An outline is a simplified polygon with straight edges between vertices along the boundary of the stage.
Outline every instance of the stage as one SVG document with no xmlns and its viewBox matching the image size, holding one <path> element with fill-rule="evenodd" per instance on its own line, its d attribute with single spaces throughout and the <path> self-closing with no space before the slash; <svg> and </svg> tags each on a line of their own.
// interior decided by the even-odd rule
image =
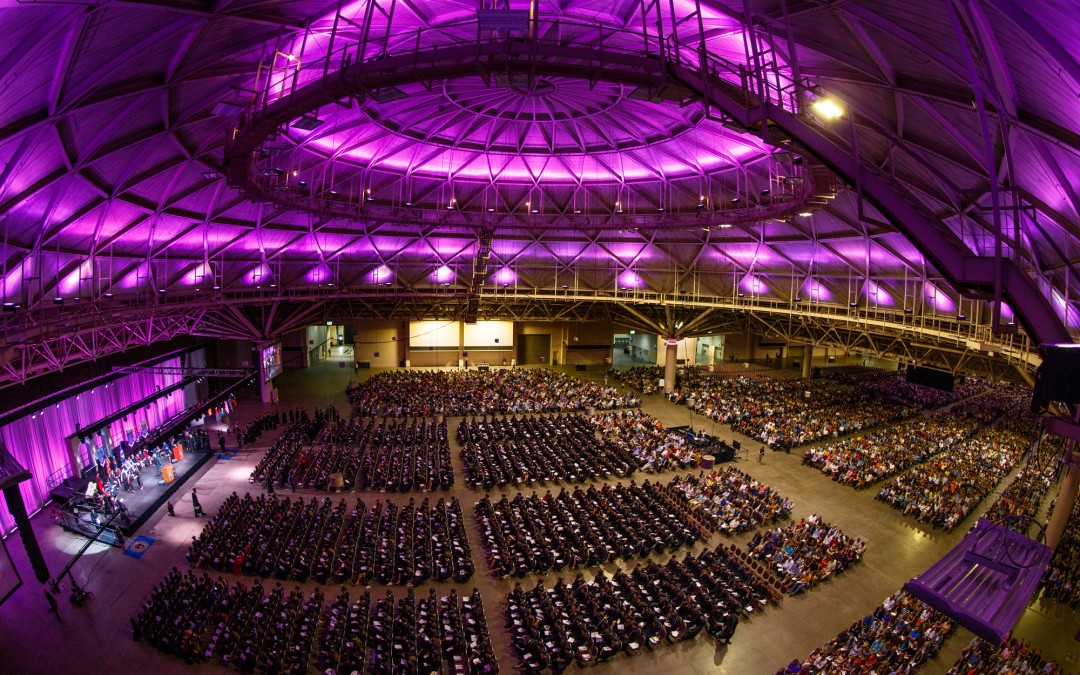
<svg viewBox="0 0 1080 675">
<path fill-rule="evenodd" d="M 213 452 L 190 451 L 185 453 L 182 459 L 171 464 L 175 478 L 172 482 L 159 484 L 156 469 L 152 466 L 140 471 L 142 488 L 131 492 L 121 489 L 117 496 L 126 510 L 126 520 L 121 516 L 114 519 L 112 524 L 99 537 L 103 542 L 113 545 L 120 545 L 123 539 L 116 534 L 122 533 L 123 537 L 131 536 L 162 506 L 180 489 L 183 484 L 214 456 Z M 96 479 L 93 473 L 81 479 L 69 479 L 52 491 L 53 502 L 60 508 L 58 523 L 66 530 L 89 537 L 94 535 L 99 528 L 89 510 L 76 503 L 80 501 L 76 496 L 84 494 L 88 485 Z M 109 515 L 98 516 L 99 522 L 104 522 Z"/>
</svg>

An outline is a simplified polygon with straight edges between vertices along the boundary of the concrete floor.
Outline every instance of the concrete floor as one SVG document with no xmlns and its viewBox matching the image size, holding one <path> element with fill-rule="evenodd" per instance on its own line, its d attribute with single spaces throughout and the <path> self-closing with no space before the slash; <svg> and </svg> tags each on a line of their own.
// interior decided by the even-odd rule
<svg viewBox="0 0 1080 675">
<path fill-rule="evenodd" d="M 908 579 L 926 569 L 963 537 L 965 527 L 946 535 L 924 527 L 874 499 L 875 490 L 858 492 L 835 483 L 815 470 L 800 465 L 799 453 L 766 453 L 763 463 L 756 460 L 758 444 L 654 395 L 643 402 L 643 409 L 669 425 L 691 424 L 728 440 L 739 438 L 752 457 L 735 465 L 794 500 L 793 518 L 816 514 L 869 544 L 862 562 L 843 574 L 740 625 L 730 647 L 719 648 L 707 638 L 630 658 L 620 657 L 595 669 L 601 673 L 698 673 L 769 674 L 802 657 L 869 612 Z M 202 505 L 211 516 L 231 491 L 255 491 L 246 478 L 272 438 L 266 437 L 231 461 L 213 460 L 177 494 L 177 518 L 166 517 L 163 510 L 149 519 L 139 533 L 158 539 L 141 560 L 125 556 L 119 550 L 96 544 L 74 567 L 74 575 L 95 597 L 81 609 L 60 598 L 61 624 L 48 614 L 41 585 L 34 580 L 18 537 L 8 538 L 7 545 L 25 583 L 0 610 L 0 673 L 190 673 L 196 670 L 131 639 L 129 621 L 171 566 L 184 568 L 187 545 L 207 520 L 193 518 L 189 490 L 197 485 Z M 1014 633 L 1038 646 L 1046 657 L 1056 659 L 1068 674 L 1080 672 L 1080 643 L 1072 639 L 1080 625 L 1080 615 L 1056 603 L 1035 601 L 1022 617 Z M 342 354 L 304 370 L 287 372 L 277 380 L 282 406 L 299 405 L 310 408 L 332 404 L 347 415 L 345 384 L 354 377 L 351 355 Z M 516 666 L 503 625 L 505 598 L 514 581 L 493 580 L 484 564 L 479 534 L 473 525 L 469 534 L 477 570 L 472 582 L 484 596 L 494 646 L 503 672 L 512 672 Z M 85 540 L 60 530 L 45 511 L 34 518 L 34 528 L 52 573 L 57 574 Z M 961 628 L 945 644 L 940 657 L 921 672 L 944 673 L 972 636 Z M 457 420 L 449 419 L 457 482 L 452 490 L 468 513 L 482 494 L 465 486 L 457 445 L 453 441 Z M 233 421 L 243 422 L 271 408 L 249 397 L 243 398 Z M 225 672 L 215 665 L 202 665 L 199 672 Z M 600 380 L 602 371 L 573 374 Z M 730 540 L 743 543 L 749 533 Z M 715 534 L 710 546 L 724 539 Z M 441 593 L 450 585 L 435 585 Z"/>
</svg>

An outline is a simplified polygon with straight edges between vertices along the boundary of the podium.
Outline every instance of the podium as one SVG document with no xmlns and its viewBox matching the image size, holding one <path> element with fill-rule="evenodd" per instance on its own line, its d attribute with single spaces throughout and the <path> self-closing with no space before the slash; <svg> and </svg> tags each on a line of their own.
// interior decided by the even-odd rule
<svg viewBox="0 0 1080 675">
<path fill-rule="evenodd" d="M 168 483 L 172 483 L 175 479 L 174 465 L 168 464 L 163 466 L 161 472 L 163 482 Z"/>
<path fill-rule="evenodd" d="M 180 443 L 173 446 L 172 452 L 174 460 L 178 462 L 184 460 L 184 454 L 183 447 Z"/>
</svg>

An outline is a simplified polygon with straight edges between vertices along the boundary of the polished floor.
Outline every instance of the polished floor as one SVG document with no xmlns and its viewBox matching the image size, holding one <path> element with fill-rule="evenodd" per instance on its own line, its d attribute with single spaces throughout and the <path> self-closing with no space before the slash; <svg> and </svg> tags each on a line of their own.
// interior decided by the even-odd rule
<svg viewBox="0 0 1080 675">
<path fill-rule="evenodd" d="M 730 646 L 720 649 L 708 638 L 598 665 L 599 673 L 664 673 L 670 675 L 697 673 L 770 674 L 806 654 L 870 611 L 911 577 L 924 570 L 963 537 L 963 527 L 947 535 L 918 524 L 874 499 L 874 490 L 855 492 L 800 464 L 799 455 L 768 452 L 761 463 L 753 452 L 735 465 L 794 500 L 793 518 L 816 514 L 868 543 L 863 561 L 838 577 L 741 624 Z M 157 539 L 141 560 L 125 556 L 119 550 L 95 544 L 73 568 L 74 576 L 95 596 L 81 609 L 60 598 L 61 623 L 48 613 L 41 585 L 34 580 L 18 537 L 9 537 L 6 542 L 25 583 L 0 610 L 0 674 L 151 673 L 226 672 L 214 665 L 188 666 L 130 638 L 129 621 L 167 570 L 174 566 L 185 568 L 185 548 L 207 520 L 193 517 L 190 490 L 197 485 L 201 504 L 212 517 L 221 501 L 233 491 L 258 491 L 246 478 L 272 438 L 266 437 L 230 461 L 212 460 L 177 494 L 176 518 L 167 517 L 162 508 L 138 532 Z M 1080 627 L 1080 614 L 1055 603 L 1036 601 L 1021 618 L 1015 634 L 1032 642 L 1070 673 L 1080 673 L 1080 643 L 1072 639 Z M 287 372 L 277 380 L 283 406 L 302 405 L 310 409 L 331 404 L 346 414 L 345 384 L 354 376 L 350 356 L 341 355 L 302 371 Z M 515 664 L 503 626 L 505 596 L 514 582 L 494 580 L 487 571 L 475 526 L 469 533 L 477 570 L 472 582 L 482 593 L 500 666 L 504 673 L 513 672 Z M 47 511 L 34 517 L 34 528 L 54 575 L 86 541 L 54 526 Z M 732 434 L 728 427 L 708 422 L 656 395 L 644 400 L 643 409 L 669 425 L 691 424 L 727 439 L 739 438 L 748 449 L 760 445 Z M 961 628 L 945 643 L 941 655 L 921 672 L 944 673 L 972 636 Z M 453 490 L 468 514 L 481 494 L 466 487 L 453 433 L 457 420 L 449 419 L 457 482 Z M 249 397 L 243 398 L 233 421 L 250 419 L 270 408 Z M 602 379 L 600 371 L 573 374 Z M 731 539 L 742 543 L 750 534 Z M 450 585 L 435 585 L 440 592 Z"/>
</svg>

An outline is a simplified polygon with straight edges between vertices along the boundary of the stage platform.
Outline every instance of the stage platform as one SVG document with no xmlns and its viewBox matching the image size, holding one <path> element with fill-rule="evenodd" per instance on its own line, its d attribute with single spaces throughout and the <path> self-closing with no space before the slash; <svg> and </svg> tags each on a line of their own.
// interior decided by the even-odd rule
<svg viewBox="0 0 1080 675">
<path fill-rule="evenodd" d="M 175 480 L 170 483 L 158 484 L 156 468 L 148 467 L 141 472 L 142 488 L 130 493 L 122 489 L 118 495 L 127 509 L 128 524 L 120 526 L 120 518 L 115 519 L 113 529 L 118 530 L 126 537 L 133 535 L 144 523 L 180 489 L 183 484 L 214 456 L 214 452 L 189 451 L 185 454 L 183 459 L 172 464 Z M 81 479 L 70 479 L 52 491 L 54 503 L 63 507 L 76 492 L 83 493 L 95 476 L 90 475 Z M 61 525 L 65 530 L 91 537 L 98 529 L 91 519 L 89 512 L 66 514 Z M 105 532 L 101 539 L 116 546 L 121 540 L 113 533 Z"/>
</svg>

